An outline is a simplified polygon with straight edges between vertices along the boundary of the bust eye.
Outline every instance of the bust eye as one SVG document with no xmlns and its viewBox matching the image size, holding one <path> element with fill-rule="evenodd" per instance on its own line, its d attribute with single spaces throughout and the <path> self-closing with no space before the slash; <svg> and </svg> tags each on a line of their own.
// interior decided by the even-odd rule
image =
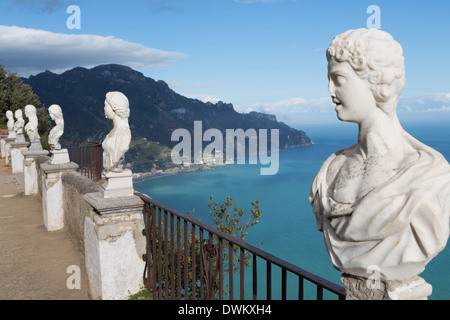
<svg viewBox="0 0 450 320">
<path fill-rule="evenodd" d="M 344 76 L 340 75 L 335 75 L 335 80 L 337 85 L 340 86 L 344 85 L 346 81 L 346 78 Z"/>
</svg>

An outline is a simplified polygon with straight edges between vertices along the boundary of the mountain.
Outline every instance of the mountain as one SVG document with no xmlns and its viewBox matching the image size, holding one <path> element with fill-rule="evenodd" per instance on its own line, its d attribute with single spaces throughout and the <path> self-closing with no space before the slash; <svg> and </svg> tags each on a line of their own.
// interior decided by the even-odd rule
<svg viewBox="0 0 450 320">
<path fill-rule="evenodd" d="M 104 102 L 106 93 L 110 91 L 120 91 L 129 98 L 131 113 L 129 121 L 133 139 L 145 139 L 157 142 L 171 148 L 179 142 L 171 142 L 171 135 L 174 129 L 184 128 L 193 133 L 194 121 L 201 120 L 203 124 L 203 131 L 213 127 L 225 133 L 225 129 L 235 129 L 239 128 L 246 130 L 250 128 L 259 129 L 280 129 L 280 149 L 303 146 L 312 144 L 312 140 L 302 131 L 294 129 L 283 123 L 277 121 L 275 116 L 254 112 L 246 114 L 236 112 L 232 104 L 220 102 L 215 104 L 185 97 L 175 92 L 162 80 L 156 81 L 126 66 L 118 65 L 102 65 L 89 69 L 78 67 L 63 73 L 59 75 L 48 71 L 21 80 L 31 86 L 44 105 L 48 107 L 52 104 L 59 104 L 63 110 L 65 121 L 65 131 L 63 139 L 68 140 L 92 140 L 101 141 L 112 128 L 112 123 L 104 116 Z"/>
</svg>

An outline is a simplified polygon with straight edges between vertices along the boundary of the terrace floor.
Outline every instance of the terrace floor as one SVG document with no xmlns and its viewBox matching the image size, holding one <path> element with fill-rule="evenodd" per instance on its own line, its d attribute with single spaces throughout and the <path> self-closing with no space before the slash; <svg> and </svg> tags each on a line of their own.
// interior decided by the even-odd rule
<svg viewBox="0 0 450 320">
<path fill-rule="evenodd" d="M 11 174 L 11 167 L 5 166 L 5 159 L 0 159 L 0 300 L 89 300 L 88 282 L 85 267 L 84 257 L 78 252 L 72 242 L 64 231 L 48 232 L 43 223 L 41 200 L 39 196 L 25 196 L 23 174 Z M 66 283 L 73 284 L 74 272 L 67 273 L 69 266 L 78 266 L 80 270 L 80 289 L 69 289 Z"/>
</svg>

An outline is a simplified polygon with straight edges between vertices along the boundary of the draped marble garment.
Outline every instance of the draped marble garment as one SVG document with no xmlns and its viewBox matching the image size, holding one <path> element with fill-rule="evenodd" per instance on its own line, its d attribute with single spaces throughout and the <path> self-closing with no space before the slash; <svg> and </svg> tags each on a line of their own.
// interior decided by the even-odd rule
<svg viewBox="0 0 450 320">
<path fill-rule="evenodd" d="M 316 217 L 317 227 L 323 234 L 326 248 L 335 268 L 342 272 L 367 278 L 371 275 L 367 269 L 371 266 L 380 267 L 380 275 L 383 280 L 403 280 L 411 278 L 421 273 L 428 262 L 436 256 L 446 245 L 449 235 L 450 195 L 450 166 L 444 157 L 438 152 L 418 141 L 403 131 L 403 137 L 418 153 L 417 159 L 401 166 L 394 175 L 368 192 L 354 203 L 346 204 L 334 201 L 327 176 L 330 164 L 340 153 L 351 148 L 336 152 L 326 160 L 313 182 L 309 199 Z"/>
</svg>

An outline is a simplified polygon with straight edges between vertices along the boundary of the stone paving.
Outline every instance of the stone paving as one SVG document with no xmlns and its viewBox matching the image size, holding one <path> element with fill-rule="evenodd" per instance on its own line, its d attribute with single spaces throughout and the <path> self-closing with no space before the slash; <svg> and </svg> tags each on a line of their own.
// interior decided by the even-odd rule
<svg viewBox="0 0 450 320">
<path fill-rule="evenodd" d="M 84 258 L 75 248 L 65 231 L 48 232 L 43 223 L 41 200 L 39 196 L 24 196 L 23 174 L 11 174 L 11 167 L 5 166 L 5 160 L 0 158 L 0 300 L 90 300 Z M 78 265 L 80 272 L 80 289 L 69 289 L 67 283 L 71 287 L 75 282 L 73 280 L 76 275 L 69 267 Z"/>
</svg>

